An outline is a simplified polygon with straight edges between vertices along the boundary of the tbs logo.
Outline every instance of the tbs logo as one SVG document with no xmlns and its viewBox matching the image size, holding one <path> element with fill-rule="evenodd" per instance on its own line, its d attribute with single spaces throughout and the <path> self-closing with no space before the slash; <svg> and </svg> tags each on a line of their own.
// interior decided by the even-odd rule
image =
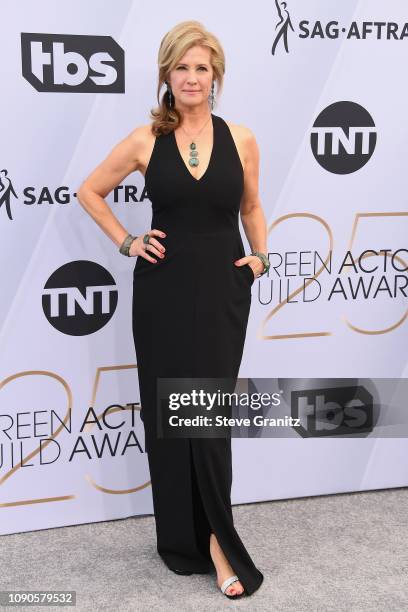
<svg viewBox="0 0 408 612">
<path fill-rule="evenodd" d="M 124 73 L 124 51 L 110 36 L 69 35 L 27 33 L 21 33 L 22 67 L 22 73 L 24 77 L 38 92 L 58 92 L 121 93 L 125 92 Z"/>
<path fill-rule="evenodd" d="M 296 391 L 291 392 L 291 411 L 292 417 L 299 420 L 301 424 L 296 429 L 302 437 L 315 437 L 338 436 L 371 432 L 373 428 L 373 396 L 362 386 L 353 386 L 349 387 L 325 388 Z"/>
</svg>

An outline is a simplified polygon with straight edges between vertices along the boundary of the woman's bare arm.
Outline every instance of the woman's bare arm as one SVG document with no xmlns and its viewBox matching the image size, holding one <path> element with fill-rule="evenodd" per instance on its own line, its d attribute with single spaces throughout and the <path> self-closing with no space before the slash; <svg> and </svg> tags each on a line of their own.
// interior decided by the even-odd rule
<svg viewBox="0 0 408 612">
<path fill-rule="evenodd" d="M 267 232 L 265 216 L 259 198 L 259 149 L 255 138 L 251 130 L 242 126 L 244 137 L 244 159 L 245 163 L 244 174 L 244 189 L 240 205 L 240 214 L 244 230 L 252 251 L 258 251 L 267 254 Z M 261 273 L 263 269 L 263 263 L 255 256 L 247 256 L 236 261 L 243 263 L 249 263 L 252 259 L 253 267 L 255 273 Z"/>
<path fill-rule="evenodd" d="M 151 126 L 142 126 L 134 130 L 114 147 L 106 158 L 95 169 L 81 185 L 77 192 L 78 201 L 105 233 L 119 247 L 129 233 L 122 225 L 113 213 L 111 209 L 104 199 L 126 176 L 142 167 L 142 160 L 146 155 L 150 140 L 149 134 Z M 163 258 L 165 249 L 154 236 L 166 237 L 164 233 L 157 229 L 152 229 L 147 231 L 151 237 L 148 245 L 143 244 L 143 236 L 137 237 L 131 244 L 129 251 L 130 257 L 139 255 L 153 263 L 158 262 L 146 251 Z"/>
<path fill-rule="evenodd" d="M 146 127 L 143 126 L 134 130 L 114 147 L 109 154 L 82 183 L 77 192 L 78 201 L 105 233 L 119 247 L 129 232 L 125 229 L 113 213 L 111 209 L 104 199 L 126 176 L 139 169 L 141 156 L 146 145 L 145 141 Z"/>
</svg>

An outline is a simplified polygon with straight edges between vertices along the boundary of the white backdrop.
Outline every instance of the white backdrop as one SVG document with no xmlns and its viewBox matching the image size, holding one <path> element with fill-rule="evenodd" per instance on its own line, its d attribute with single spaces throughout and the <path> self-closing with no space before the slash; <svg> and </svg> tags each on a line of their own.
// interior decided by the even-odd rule
<svg viewBox="0 0 408 612">
<path fill-rule="evenodd" d="M 153 4 L 124 0 L 120 3 L 72 0 L 67 4 L 41 0 L 23 5 L 6 0 L 2 5 L 0 217 L 2 286 L 0 306 L 0 534 L 152 513 L 152 499 L 141 425 L 136 404 L 140 401 L 131 324 L 132 276 L 135 260 L 123 257 L 77 202 L 75 192 L 84 178 L 132 128 L 149 122 L 148 110 L 156 105 L 157 53 L 162 36 L 178 22 L 196 18 L 221 39 L 226 55 L 225 86 L 213 113 L 252 129 L 261 151 L 260 196 L 268 223 L 268 247 L 272 271 L 253 284 L 251 312 L 240 376 L 275 378 L 286 392 L 316 387 L 316 378 L 327 378 L 334 387 L 343 379 L 407 377 L 407 271 L 407 184 L 406 161 L 408 92 L 403 74 L 408 58 L 406 2 L 297 0 L 228 4 L 210 0 L 192 10 L 190 2 Z M 375 428 L 365 439 L 301 438 L 234 439 L 233 503 L 402 486 L 408 483 L 408 445 L 405 437 L 377 438 Z M 106 199 L 124 226 L 136 236 L 150 227 L 151 206 L 141 173 L 134 173 Z M 358 256 L 366 250 L 390 249 L 386 257 L 369 252 L 359 263 L 371 272 L 358 269 Z M 349 249 L 357 268 L 339 271 Z M 108 62 L 109 69 L 96 77 L 96 60 Z M 83 426 L 91 406 L 95 423 Z M 331 272 L 320 268 L 331 254 Z M 78 62 L 77 76 L 67 60 Z"/>
</svg>

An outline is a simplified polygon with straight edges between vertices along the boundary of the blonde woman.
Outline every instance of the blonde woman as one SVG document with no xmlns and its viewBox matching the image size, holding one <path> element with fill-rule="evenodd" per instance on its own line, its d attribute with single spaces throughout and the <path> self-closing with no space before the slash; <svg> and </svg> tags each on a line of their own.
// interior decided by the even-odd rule
<svg viewBox="0 0 408 612">
<path fill-rule="evenodd" d="M 224 52 L 217 38 L 196 21 L 186 21 L 177 25 L 164 36 L 159 49 L 158 108 L 151 111 L 152 123 L 135 128 L 84 181 L 78 193 L 79 201 L 124 255 L 137 257 L 133 278 L 133 332 L 138 369 L 143 422 L 150 470 L 156 527 L 158 553 L 170 569 L 179 574 L 207 573 L 215 567 L 218 586 L 228 598 L 254 594 L 264 578 L 251 559 L 234 526 L 231 506 L 232 464 L 230 438 L 159 438 L 156 433 L 156 382 L 159 377 L 238 377 L 251 301 L 251 286 L 255 278 L 266 272 L 269 264 L 266 257 L 266 224 L 258 196 L 259 153 L 253 134 L 249 129 L 228 122 L 213 113 L 216 83 L 218 94 L 222 89 L 225 66 Z M 103 198 L 128 175 L 137 170 L 143 173 L 153 212 L 151 228 L 136 238 L 120 224 Z M 239 213 L 253 254 L 245 255 L 238 222 Z M 164 84 L 167 88 L 160 101 L 160 90 Z"/>
</svg>

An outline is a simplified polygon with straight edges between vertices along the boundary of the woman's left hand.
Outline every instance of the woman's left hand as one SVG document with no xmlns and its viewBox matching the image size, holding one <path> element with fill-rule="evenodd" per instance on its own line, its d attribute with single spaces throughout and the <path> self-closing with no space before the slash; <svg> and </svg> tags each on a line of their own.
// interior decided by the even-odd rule
<svg viewBox="0 0 408 612">
<path fill-rule="evenodd" d="M 262 262 L 258 256 L 254 255 L 250 255 L 239 259 L 234 262 L 237 267 L 242 265 L 249 264 L 253 272 L 255 279 L 263 273 L 264 266 Z"/>
</svg>

